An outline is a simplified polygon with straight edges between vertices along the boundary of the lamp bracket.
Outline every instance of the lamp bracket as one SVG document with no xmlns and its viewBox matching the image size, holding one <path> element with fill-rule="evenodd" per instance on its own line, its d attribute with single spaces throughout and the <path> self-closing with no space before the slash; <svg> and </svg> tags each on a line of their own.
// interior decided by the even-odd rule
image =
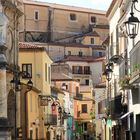
<svg viewBox="0 0 140 140">
<path fill-rule="evenodd" d="M 135 3 L 136 2 L 138 2 L 138 0 L 135 0 L 133 1 L 134 5 L 134 9 L 138 12 L 140 12 L 140 10 L 137 9 Z"/>
</svg>

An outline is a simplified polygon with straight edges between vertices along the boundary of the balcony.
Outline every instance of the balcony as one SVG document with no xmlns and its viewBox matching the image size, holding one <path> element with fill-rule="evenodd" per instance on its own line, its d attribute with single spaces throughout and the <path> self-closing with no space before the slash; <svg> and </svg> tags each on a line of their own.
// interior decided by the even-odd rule
<svg viewBox="0 0 140 140">
<path fill-rule="evenodd" d="M 57 115 L 49 114 L 47 114 L 45 120 L 44 121 L 44 125 L 57 125 Z"/>
<path fill-rule="evenodd" d="M 72 74 L 78 74 L 87 75 L 91 75 L 91 71 L 75 71 L 73 70 Z"/>
<path fill-rule="evenodd" d="M 82 76 L 89 77 L 91 74 L 90 67 L 88 66 L 73 66 L 72 69 L 72 74 L 75 76 Z"/>
<path fill-rule="evenodd" d="M 140 41 L 139 41 L 130 52 L 130 69 L 131 75 L 130 80 L 130 84 L 135 84 L 140 82 L 140 60 L 139 62 L 140 58 Z"/>
</svg>

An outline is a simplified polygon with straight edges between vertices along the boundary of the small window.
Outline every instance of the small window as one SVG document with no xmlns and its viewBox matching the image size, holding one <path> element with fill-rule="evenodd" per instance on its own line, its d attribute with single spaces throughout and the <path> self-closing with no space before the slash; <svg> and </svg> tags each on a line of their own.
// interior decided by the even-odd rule
<svg viewBox="0 0 140 140">
<path fill-rule="evenodd" d="M 84 74 L 90 74 L 90 67 L 88 66 L 84 66 Z"/>
<path fill-rule="evenodd" d="M 87 123 L 84 123 L 84 131 L 87 131 Z"/>
<path fill-rule="evenodd" d="M 89 85 L 89 80 L 87 78 L 85 81 L 86 86 L 87 85 Z"/>
<path fill-rule="evenodd" d="M 71 51 L 68 51 L 68 55 L 71 55 Z"/>
<path fill-rule="evenodd" d="M 35 11 L 34 15 L 34 19 L 37 20 L 39 20 L 39 11 Z"/>
<path fill-rule="evenodd" d="M 90 18 L 91 23 L 96 23 L 96 17 L 95 16 L 91 16 L 91 20 Z"/>
<path fill-rule="evenodd" d="M 82 113 L 87 113 L 87 104 L 82 104 Z"/>
<path fill-rule="evenodd" d="M 102 57 L 103 55 L 103 53 L 101 52 L 99 52 L 99 57 Z"/>
<path fill-rule="evenodd" d="M 95 44 L 94 38 L 91 38 L 91 44 Z"/>
<path fill-rule="evenodd" d="M 79 56 L 83 56 L 83 52 L 80 51 L 79 54 Z"/>
<path fill-rule="evenodd" d="M 76 86 L 76 95 L 80 94 L 79 93 L 79 87 Z"/>
<path fill-rule="evenodd" d="M 76 21 L 76 14 L 71 13 L 70 16 L 70 20 L 72 21 Z"/>
<path fill-rule="evenodd" d="M 22 78 L 32 78 L 32 64 L 22 64 L 22 74 L 23 72 Z"/>
</svg>

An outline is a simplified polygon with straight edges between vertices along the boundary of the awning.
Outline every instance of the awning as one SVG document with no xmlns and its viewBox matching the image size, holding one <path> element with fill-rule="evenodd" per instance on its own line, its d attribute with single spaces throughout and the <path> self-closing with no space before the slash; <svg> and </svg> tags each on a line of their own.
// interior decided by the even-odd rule
<svg viewBox="0 0 140 140">
<path fill-rule="evenodd" d="M 128 112 L 120 117 L 119 119 L 123 119 L 134 112 L 131 111 L 129 112 Z"/>
</svg>

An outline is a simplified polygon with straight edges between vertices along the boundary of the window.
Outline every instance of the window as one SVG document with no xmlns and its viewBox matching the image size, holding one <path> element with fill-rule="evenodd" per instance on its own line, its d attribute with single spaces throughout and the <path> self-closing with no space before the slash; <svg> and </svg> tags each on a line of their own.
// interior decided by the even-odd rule
<svg viewBox="0 0 140 140">
<path fill-rule="evenodd" d="M 96 23 L 96 17 L 95 16 L 91 16 L 90 22 L 92 23 Z"/>
<path fill-rule="evenodd" d="M 32 78 L 32 64 L 22 64 L 22 71 L 23 73 L 22 78 Z"/>
<path fill-rule="evenodd" d="M 94 38 L 91 38 L 91 44 L 95 44 Z"/>
<path fill-rule="evenodd" d="M 102 57 L 103 56 L 102 52 L 99 52 L 99 57 Z"/>
<path fill-rule="evenodd" d="M 70 16 L 70 20 L 72 21 L 76 21 L 76 14 L 71 13 Z"/>
<path fill-rule="evenodd" d="M 87 113 L 87 104 L 82 104 L 82 113 Z"/>
<path fill-rule="evenodd" d="M 73 66 L 72 68 L 73 74 L 82 74 L 83 73 L 82 70 L 82 66 Z"/>
<path fill-rule="evenodd" d="M 87 80 L 89 79 L 85 80 L 85 84 L 88 85 L 89 85 L 89 80 Z"/>
<path fill-rule="evenodd" d="M 84 66 L 84 74 L 90 74 L 90 67 L 88 66 Z"/>
<path fill-rule="evenodd" d="M 47 63 L 45 63 L 45 81 L 47 81 Z"/>
<path fill-rule="evenodd" d="M 76 95 L 80 94 L 79 93 L 79 87 L 76 86 Z"/>
<path fill-rule="evenodd" d="M 84 131 L 87 131 L 87 123 L 84 123 Z"/>
<path fill-rule="evenodd" d="M 84 53 L 80 51 L 79 54 L 79 56 L 82 56 L 83 54 Z"/>
<path fill-rule="evenodd" d="M 71 51 L 68 51 L 68 55 L 71 55 Z"/>
<path fill-rule="evenodd" d="M 39 11 L 35 11 L 34 14 L 34 18 L 35 20 L 39 20 Z"/>
<path fill-rule="evenodd" d="M 98 105 L 98 114 L 102 114 L 102 102 L 99 102 Z"/>
</svg>

